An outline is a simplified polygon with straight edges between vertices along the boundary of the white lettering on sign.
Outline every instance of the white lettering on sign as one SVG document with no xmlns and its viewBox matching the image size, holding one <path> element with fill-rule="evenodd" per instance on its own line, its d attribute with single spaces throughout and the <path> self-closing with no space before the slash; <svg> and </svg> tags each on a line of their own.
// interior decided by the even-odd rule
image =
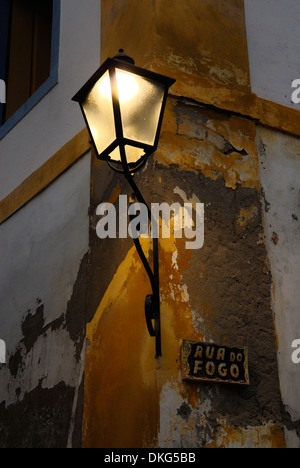
<svg viewBox="0 0 300 468">
<path fill-rule="evenodd" d="M 248 347 L 241 348 L 224 346 L 220 346 L 216 344 L 183 340 L 181 352 L 182 376 L 183 380 L 206 381 L 215 382 L 234 383 L 244 385 L 249 385 L 248 360 Z"/>
</svg>

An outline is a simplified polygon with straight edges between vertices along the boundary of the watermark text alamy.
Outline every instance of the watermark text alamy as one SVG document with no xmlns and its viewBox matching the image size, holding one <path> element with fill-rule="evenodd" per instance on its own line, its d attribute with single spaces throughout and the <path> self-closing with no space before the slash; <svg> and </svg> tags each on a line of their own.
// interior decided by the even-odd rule
<svg viewBox="0 0 300 468">
<path fill-rule="evenodd" d="M 129 235 L 132 239 L 143 238 L 171 238 L 171 236 L 177 239 L 186 238 L 185 249 L 201 249 L 204 244 L 204 203 L 174 203 L 170 205 L 166 203 L 152 203 L 150 220 L 147 206 L 142 203 L 132 203 L 128 205 L 128 199 L 126 195 L 119 195 L 119 216 L 115 207 L 112 203 L 101 203 L 97 208 L 96 215 L 101 217 L 96 227 L 97 236 L 101 239 L 112 238 L 127 238 Z"/>
<path fill-rule="evenodd" d="M 5 104 L 6 102 L 6 84 L 4 80 L 0 79 L 0 104 Z"/>
</svg>

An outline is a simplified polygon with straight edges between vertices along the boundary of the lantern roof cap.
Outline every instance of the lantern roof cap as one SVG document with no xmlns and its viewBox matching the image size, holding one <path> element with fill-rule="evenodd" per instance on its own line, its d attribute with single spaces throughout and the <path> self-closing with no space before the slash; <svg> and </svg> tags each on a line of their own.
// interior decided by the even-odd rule
<svg viewBox="0 0 300 468">
<path fill-rule="evenodd" d="M 163 84 L 168 88 L 177 81 L 174 79 L 160 74 L 141 67 L 136 66 L 134 60 L 128 56 L 124 52 L 121 48 L 119 52 L 114 58 L 107 58 L 97 71 L 93 75 L 85 84 L 76 94 L 72 99 L 74 101 L 80 103 L 84 100 L 94 85 L 101 77 L 106 71 L 110 69 L 117 68 L 143 77 L 147 79 L 155 81 Z"/>
</svg>

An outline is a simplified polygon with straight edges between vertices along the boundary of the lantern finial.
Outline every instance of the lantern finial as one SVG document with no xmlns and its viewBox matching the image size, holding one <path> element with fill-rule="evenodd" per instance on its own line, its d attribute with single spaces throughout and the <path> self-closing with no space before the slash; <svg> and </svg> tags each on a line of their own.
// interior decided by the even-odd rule
<svg viewBox="0 0 300 468">
<path fill-rule="evenodd" d="M 113 58 L 129 63 L 133 65 L 135 65 L 135 63 L 134 59 L 133 59 L 126 54 L 124 53 L 124 49 L 119 49 L 119 51 L 117 55 Z"/>
</svg>

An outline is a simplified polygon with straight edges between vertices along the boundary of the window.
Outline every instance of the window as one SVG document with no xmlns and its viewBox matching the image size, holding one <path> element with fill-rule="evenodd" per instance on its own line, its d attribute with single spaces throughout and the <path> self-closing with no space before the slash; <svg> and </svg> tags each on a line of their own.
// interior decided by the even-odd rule
<svg viewBox="0 0 300 468">
<path fill-rule="evenodd" d="M 58 62 L 59 14 L 59 0 L 0 0 L 0 78 L 6 82 L 6 105 L 1 105 L 0 118 L 0 138 L 16 124 L 57 82 Z"/>
</svg>

